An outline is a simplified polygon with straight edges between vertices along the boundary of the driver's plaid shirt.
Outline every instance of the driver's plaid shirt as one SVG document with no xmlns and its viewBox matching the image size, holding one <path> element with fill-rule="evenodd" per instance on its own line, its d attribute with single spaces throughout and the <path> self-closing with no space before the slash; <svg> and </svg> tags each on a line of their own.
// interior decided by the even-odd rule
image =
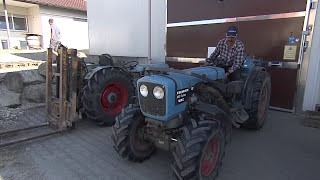
<svg viewBox="0 0 320 180">
<path fill-rule="evenodd" d="M 243 43 L 239 40 L 236 39 L 234 44 L 232 48 L 230 49 L 228 48 L 227 43 L 227 39 L 223 39 L 219 41 L 214 52 L 210 55 L 210 59 L 219 57 L 223 63 L 227 66 L 231 66 L 229 70 L 236 71 L 234 70 L 240 69 L 244 55 L 244 47 Z"/>
</svg>

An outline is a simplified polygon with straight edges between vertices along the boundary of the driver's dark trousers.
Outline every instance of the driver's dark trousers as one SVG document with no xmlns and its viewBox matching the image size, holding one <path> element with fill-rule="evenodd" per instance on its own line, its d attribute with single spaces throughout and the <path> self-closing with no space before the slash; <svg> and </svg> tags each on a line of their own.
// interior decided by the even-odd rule
<svg viewBox="0 0 320 180">
<path fill-rule="evenodd" d="M 228 80 L 231 81 L 236 81 L 241 79 L 241 69 L 242 68 L 238 69 L 232 73 L 230 75 L 229 73 Z M 229 70 L 231 66 L 217 66 L 223 68 L 224 68 L 225 72 L 229 72 L 227 71 Z"/>
</svg>

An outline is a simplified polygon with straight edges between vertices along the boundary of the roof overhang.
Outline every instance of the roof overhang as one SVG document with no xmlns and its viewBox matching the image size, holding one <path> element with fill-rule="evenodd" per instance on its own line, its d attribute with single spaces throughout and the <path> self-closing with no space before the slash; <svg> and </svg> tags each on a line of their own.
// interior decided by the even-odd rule
<svg viewBox="0 0 320 180">
<path fill-rule="evenodd" d="M 34 0 L 10 0 L 12 1 L 16 1 L 25 3 L 36 4 L 46 6 L 60 8 L 66 9 L 77 10 L 82 11 L 86 11 L 86 9 L 82 8 L 71 7 L 57 4 L 40 1 Z"/>
</svg>

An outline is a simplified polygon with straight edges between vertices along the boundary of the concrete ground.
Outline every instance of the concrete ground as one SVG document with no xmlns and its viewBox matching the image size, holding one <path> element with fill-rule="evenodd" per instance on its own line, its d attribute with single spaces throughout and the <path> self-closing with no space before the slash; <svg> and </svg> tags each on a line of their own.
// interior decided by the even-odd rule
<svg viewBox="0 0 320 180">
<path fill-rule="evenodd" d="M 156 180 L 171 179 L 171 174 L 169 157 L 167 152 L 159 151 L 150 159 L 142 163 L 135 163 L 129 162 L 119 157 L 112 147 L 110 139 L 111 129 L 107 127 L 98 127 L 88 121 L 79 122 L 76 129 L 68 132 L 34 141 L 0 149 L 0 179 L 31 179 L 33 180 L 40 179 L 128 179 L 147 180 L 152 179 Z M 233 135 L 233 140 L 228 150 L 221 174 L 219 176 L 218 180 L 318 180 L 320 167 L 320 129 L 307 128 L 302 125 L 302 117 L 275 111 L 270 111 L 269 116 L 269 120 L 260 131 L 251 131 L 244 129 L 235 129 Z"/>
</svg>

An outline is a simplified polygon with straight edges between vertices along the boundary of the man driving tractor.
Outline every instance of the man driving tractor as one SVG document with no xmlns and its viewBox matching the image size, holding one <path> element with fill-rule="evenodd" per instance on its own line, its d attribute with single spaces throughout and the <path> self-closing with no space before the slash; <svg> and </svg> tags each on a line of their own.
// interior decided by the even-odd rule
<svg viewBox="0 0 320 180">
<path fill-rule="evenodd" d="M 208 63 L 204 64 L 207 65 L 210 63 L 214 63 L 219 65 L 217 66 L 224 68 L 226 73 L 225 77 L 232 81 L 238 80 L 240 79 L 241 71 L 240 69 L 241 67 L 244 54 L 244 46 L 242 42 L 240 40 L 236 39 L 238 31 L 238 28 L 235 26 L 230 26 L 227 31 L 226 36 L 227 37 L 219 41 L 214 52 L 210 55 L 210 58 L 206 59 Z M 220 61 L 218 62 L 213 62 L 215 61 Z M 218 58 L 219 60 L 216 59 Z"/>
</svg>

